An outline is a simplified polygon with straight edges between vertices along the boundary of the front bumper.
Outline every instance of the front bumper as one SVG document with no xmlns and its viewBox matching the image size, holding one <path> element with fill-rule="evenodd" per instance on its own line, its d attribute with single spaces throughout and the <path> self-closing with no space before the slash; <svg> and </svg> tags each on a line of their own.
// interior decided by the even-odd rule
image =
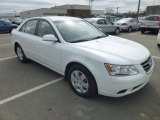
<svg viewBox="0 0 160 120">
<path fill-rule="evenodd" d="M 102 95 L 113 97 L 121 97 L 132 93 L 137 91 L 143 87 L 147 84 L 152 74 L 152 73 L 154 66 L 154 61 L 153 64 L 149 72 L 147 74 L 146 72 L 141 65 L 136 65 L 136 67 L 140 72 L 139 74 L 131 76 L 124 76 L 126 77 L 118 76 L 120 77 L 116 76 L 109 76 L 109 75 L 104 77 L 100 77 L 103 79 L 99 80 L 102 82 L 100 83 L 98 83 L 98 93 Z"/>
</svg>

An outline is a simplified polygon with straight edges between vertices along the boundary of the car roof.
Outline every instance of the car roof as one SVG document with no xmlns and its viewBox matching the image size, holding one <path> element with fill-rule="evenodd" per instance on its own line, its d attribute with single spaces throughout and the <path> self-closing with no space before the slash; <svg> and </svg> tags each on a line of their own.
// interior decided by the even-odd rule
<svg viewBox="0 0 160 120">
<path fill-rule="evenodd" d="M 155 16 L 160 16 L 160 15 L 150 15 L 146 17 Z"/>
<path fill-rule="evenodd" d="M 85 18 L 85 20 L 97 20 L 104 19 L 106 18 Z"/>
<path fill-rule="evenodd" d="M 58 21 L 71 20 L 83 20 L 80 18 L 67 16 L 44 16 L 42 17 L 35 17 L 30 19 L 32 19 L 36 18 L 41 19 L 49 19 L 53 21 Z"/>
</svg>

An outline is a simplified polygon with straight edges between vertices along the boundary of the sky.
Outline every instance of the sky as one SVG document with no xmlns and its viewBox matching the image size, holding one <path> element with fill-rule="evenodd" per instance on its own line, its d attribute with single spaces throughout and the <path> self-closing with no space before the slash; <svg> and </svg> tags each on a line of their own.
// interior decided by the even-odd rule
<svg viewBox="0 0 160 120">
<path fill-rule="evenodd" d="M 40 8 L 47 8 L 61 5 L 68 4 L 74 4 L 89 5 L 89 0 L 0 0 L 0 13 L 13 13 L 18 12 L 35 9 Z M 91 9 L 96 9 L 105 10 L 105 8 L 113 8 L 115 11 L 116 13 L 116 7 L 120 7 L 119 10 L 120 13 L 131 11 L 137 11 L 138 1 L 139 0 L 94 0 L 93 3 L 93 8 Z M 153 5 L 160 5 L 160 0 L 141 0 L 141 8 L 140 6 L 141 11 L 144 10 L 145 10 L 146 6 Z"/>
</svg>

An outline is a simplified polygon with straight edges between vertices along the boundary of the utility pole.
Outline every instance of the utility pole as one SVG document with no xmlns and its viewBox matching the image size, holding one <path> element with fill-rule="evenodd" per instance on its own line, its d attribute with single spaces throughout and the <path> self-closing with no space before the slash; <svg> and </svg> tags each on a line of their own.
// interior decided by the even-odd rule
<svg viewBox="0 0 160 120">
<path fill-rule="evenodd" d="M 89 0 L 90 11 L 90 15 L 92 15 L 92 5 L 94 0 Z"/>
<path fill-rule="evenodd" d="M 137 15 L 137 20 L 138 20 L 140 8 L 140 2 L 142 1 L 139 0 L 138 4 Z"/>
<path fill-rule="evenodd" d="M 118 9 L 121 7 L 116 7 L 117 11 L 117 16 L 118 14 Z"/>
</svg>

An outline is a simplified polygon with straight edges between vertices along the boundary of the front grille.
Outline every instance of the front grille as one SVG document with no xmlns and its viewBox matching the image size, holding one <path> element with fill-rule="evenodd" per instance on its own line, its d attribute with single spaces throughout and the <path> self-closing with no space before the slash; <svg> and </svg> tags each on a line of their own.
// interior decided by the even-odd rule
<svg viewBox="0 0 160 120">
<path fill-rule="evenodd" d="M 147 73 L 149 72 L 153 64 L 153 62 L 151 57 L 151 55 L 148 59 L 141 64 L 144 69 Z"/>
</svg>

